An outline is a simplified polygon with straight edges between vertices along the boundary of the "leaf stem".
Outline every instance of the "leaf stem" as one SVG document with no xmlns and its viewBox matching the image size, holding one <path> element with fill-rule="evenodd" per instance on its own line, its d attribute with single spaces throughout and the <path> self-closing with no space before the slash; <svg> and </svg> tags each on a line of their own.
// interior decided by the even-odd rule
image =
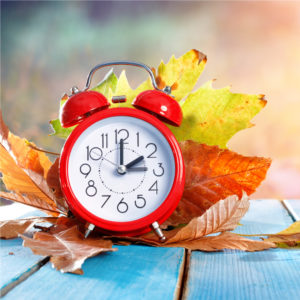
<svg viewBox="0 0 300 300">
<path fill-rule="evenodd" d="M 26 141 L 26 144 L 31 148 L 37 151 L 53 155 L 58 156 L 60 156 L 60 154 L 58 153 L 45 150 L 38 147 L 37 147 L 30 142 L 28 141 Z"/>
</svg>

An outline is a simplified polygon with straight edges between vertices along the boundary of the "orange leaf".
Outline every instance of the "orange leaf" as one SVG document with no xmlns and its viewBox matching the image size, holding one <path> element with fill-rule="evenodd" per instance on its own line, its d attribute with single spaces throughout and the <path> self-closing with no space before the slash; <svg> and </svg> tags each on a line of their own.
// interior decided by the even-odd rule
<svg viewBox="0 0 300 300">
<path fill-rule="evenodd" d="M 177 242 L 172 244 L 168 244 L 168 247 L 183 247 L 190 250 L 213 251 L 219 251 L 225 249 L 232 249 L 248 251 L 259 251 L 271 248 L 275 248 L 276 246 L 274 243 L 270 242 L 253 240 L 245 238 L 233 233 L 228 232 L 224 232 L 219 235 L 215 236 L 208 236 L 202 237 L 198 239 L 187 241 Z"/>
<path fill-rule="evenodd" d="M 191 141 L 185 141 L 180 143 L 185 163 L 186 177 L 185 189 L 181 200 L 177 208 L 165 224 L 168 225 L 175 225 L 187 223 L 193 218 L 203 214 L 210 206 L 231 195 L 237 195 L 241 198 L 244 190 L 248 195 L 252 194 L 266 176 L 266 173 L 271 163 L 270 159 L 258 157 L 246 157 L 226 149 L 221 149 L 217 146 L 209 146 Z"/>
<path fill-rule="evenodd" d="M 66 207 L 62 206 L 56 199 L 55 195 L 49 187 L 46 181 L 47 174 L 51 164 L 49 158 L 43 153 L 32 149 L 25 140 L 11 134 L 3 121 L 1 113 L 0 118 L 1 128 L 0 133 L 1 137 L 0 152 L 0 171 L 2 174 L 2 179 L 7 189 L 16 193 L 16 195 L 11 195 L 7 198 L 29 205 L 36 206 L 46 210 L 50 207 L 51 211 L 66 213 Z"/>
<path fill-rule="evenodd" d="M 23 194 L 23 195 L 17 192 L 16 193 L 12 193 L 4 192 L 0 191 L 0 197 L 4 198 L 5 199 L 20 203 L 37 208 L 38 209 L 44 211 L 49 214 L 55 217 L 57 217 L 60 213 L 55 205 L 51 204 L 49 204 L 41 198 L 39 196 L 35 195 L 31 192 L 32 193 Z"/>
<path fill-rule="evenodd" d="M 76 225 L 55 233 L 37 232 L 32 239 L 25 236 L 20 236 L 24 239 L 23 246 L 30 248 L 34 254 L 46 256 L 51 256 L 50 260 L 55 268 L 63 272 L 70 272 L 78 274 L 83 274 L 81 267 L 85 260 L 89 257 L 95 256 L 102 252 L 115 251 L 118 249 L 112 249 L 112 242 L 108 240 L 104 240 L 100 238 L 91 237 L 84 239 L 83 235 L 78 230 Z"/>
</svg>

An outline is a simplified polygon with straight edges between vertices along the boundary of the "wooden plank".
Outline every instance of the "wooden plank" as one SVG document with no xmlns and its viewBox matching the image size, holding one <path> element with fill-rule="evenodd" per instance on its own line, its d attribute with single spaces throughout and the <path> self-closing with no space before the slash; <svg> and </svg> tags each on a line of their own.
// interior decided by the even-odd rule
<svg viewBox="0 0 300 300">
<path fill-rule="evenodd" d="M 17 284 L 27 278 L 31 274 L 38 269 L 46 262 L 44 258 L 40 256 L 33 255 L 30 249 L 22 247 L 22 241 L 19 237 L 18 239 L 8 240 L 0 240 L 0 254 L 1 262 L 0 291 L 0 295 L 4 295 L 12 288 Z"/>
<path fill-rule="evenodd" d="M 189 264 L 189 270 L 184 288 L 183 299 L 239 299 L 262 299 L 266 300 L 270 299 L 299 299 L 300 291 L 299 279 L 300 277 L 300 252 L 291 250 L 274 249 L 261 252 L 224 251 L 216 253 L 192 252 Z M 276 200 L 256 200 L 251 202 L 250 209 L 241 222 L 243 225 L 238 228 L 236 232 L 248 234 L 263 233 L 275 233 L 282 230 L 290 225 L 293 221 L 280 202 Z"/>
<path fill-rule="evenodd" d="M 118 246 L 118 251 L 113 253 L 108 253 L 89 259 L 83 265 L 84 275 L 63 274 L 51 268 L 49 263 L 12 290 L 5 297 L 5 299 L 53 299 L 59 294 L 59 299 L 120 299 L 124 300 L 141 299 L 177 299 L 179 293 L 180 283 L 184 262 L 184 249 L 180 248 L 156 248 L 144 246 Z"/>
<path fill-rule="evenodd" d="M 300 199 L 291 199 L 289 200 L 285 200 L 283 201 L 284 205 L 290 214 L 293 220 L 296 221 L 300 221 Z"/>
<path fill-rule="evenodd" d="M 1 262 L 0 291 L 0 295 L 4 295 L 15 286 L 24 280 L 29 276 L 36 271 L 48 261 L 48 259 L 41 256 L 34 255 L 29 248 L 24 248 L 22 245 L 22 239 L 18 238 L 19 239 L 4 240 L 0 240 L 0 256 Z M 7 207 L 2 207 L 0 216 L 1 220 L 20 218 L 26 218 L 34 216 L 46 216 L 45 213 L 29 207 L 19 204 L 12 204 Z"/>
</svg>

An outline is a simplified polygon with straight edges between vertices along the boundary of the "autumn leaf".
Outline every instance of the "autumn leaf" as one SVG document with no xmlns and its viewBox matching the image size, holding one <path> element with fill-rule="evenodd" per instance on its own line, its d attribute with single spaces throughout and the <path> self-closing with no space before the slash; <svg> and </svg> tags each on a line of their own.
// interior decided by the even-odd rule
<svg viewBox="0 0 300 300">
<path fill-rule="evenodd" d="M 50 123 L 51 127 L 53 132 L 51 134 L 63 139 L 67 139 L 76 126 L 74 126 L 66 128 L 62 127 L 62 126 L 59 119 L 54 119 L 56 120 L 51 120 Z"/>
<path fill-rule="evenodd" d="M 2 126 L 0 134 L 1 135 L 0 154 L 0 171 L 2 174 L 2 179 L 7 189 L 15 193 L 15 196 L 10 195 L 7 199 L 13 199 L 24 204 L 36 206 L 36 204 L 46 210 L 50 207 L 51 214 L 55 211 L 56 215 L 61 212 L 66 213 L 65 207 L 63 207 L 56 202 L 56 198 L 54 194 L 47 184 L 46 179 L 49 169 L 52 164 L 48 158 L 44 153 L 32 149 L 26 140 L 18 137 L 10 133 L 2 118 L 2 113 L 1 115 L 1 122 Z"/>
<path fill-rule="evenodd" d="M 189 51 L 182 56 L 177 58 L 173 55 L 167 64 L 162 61 L 158 67 L 156 74 L 156 83 L 160 89 L 164 89 L 166 86 L 170 86 L 172 89 L 172 94 L 178 102 L 179 101 L 189 94 L 192 90 L 197 82 L 199 77 L 203 71 L 207 60 L 206 55 L 194 49 Z"/>
<path fill-rule="evenodd" d="M 65 200 L 61 187 L 59 176 L 59 158 L 57 158 L 48 171 L 46 180 L 49 187 L 53 192 L 56 200 L 56 203 L 66 211 L 68 211 L 68 206 Z"/>
<path fill-rule="evenodd" d="M 186 226 L 168 231 L 164 231 L 164 235 L 167 237 L 167 241 L 163 243 L 158 242 L 157 238 L 153 232 L 137 237 L 117 237 L 121 240 L 124 239 L 128 242 L 141 243 L 159 247 L 183 247 L 190 250 L 213 251 L 219 251 L 225 249 L 232 249 L 248 251 L 258 251 L 276 247 L 274 243 L 267 241 L 260 241 L 248 239 L 227 231 L 229 230 L 233 230 L 247 211 L 249 207 L 249 201 L 248 196 L 244 193 L 243 197 L 240 199 L 236 195 L 227 197 L 226 199 L 220 201 L 207 210 L 206 213 L 199 217 L 195 218 L 190 222 Z M 221 232 L 221 234 L 216 236 L 206 236 L 217 232 Z"/>
<path fill-rule="evenodd" d="M 117 76 L 113 73 L 113 69 L 111 69 L 105 76 L 103 80 L 93 88 L 91 89 L 98 92 L 102 94 L 110 101 L 113 94 L 113 92 L 115 92 L 118 82 L 118 80 Z"/>
<path fill-rule="evenodd" d="M 228 141 L 235 133 L 243 129 L 253 126 L 249 121 L 265 106 L 266 101 L 262 95 L 253 95 L 231 93 L 228 86 L 222 89 L 213 89 L 211 82 L 206 83 L 193 93 L 191 93 L 206 64 L 206 56 L 202 53 L 196 50 L 190 50 L 182 56 L 178 58 L 172 56 L 168 63 L 161 62 L 157 70 L 153 68 L 158 86 L 162 89 L 166 86 L 172 86 L 172 94 L 182 107 L 183 113 L 183 121 L 180 127 L 169 126 L 178 141 L 188 140 L 189 139 L 210 145 L 218 145 L 222 148 L 225 148 Z M 153 89 L 150 78 L 146 80 L 135 89 L 133 89 L 128 82 L 125 71 L 122 71 L 118 79 L 111 70 L 101 83 L 92 89 L 103 93 L 110 102 L 112 97 L 118 95 L 125 95 L 127 99 L 126 103 L 115 104 L 111 103 L 111 107 L 132 107 L 131 103 L 140 92 Z M 54 135 L 66 139 L 74 128 L 62 128 L 60 121 L 57 119 L 50 122 L 54 131 Z"/>
<path fill-rule="evenodd" d="M 56 217 L 60 214 L 60 211 L 58 211 L 57 206 L 53 204 L 49 204 L 45 201 L 37 196 L 36 196 L 31 192 L 27 194 L 27 197 L 24 193 L 23 195 L 17 192 L 11 193 L 13 192 L 4 192 L 0 191 L 0 196 L 1 198 L 16 202 L 27 205 L 33 207 L 34 207 Z"/>
<path fill-rule="evenodd" d="M 244 190 L 249 195 L 253 193 L 265 177 L 271 162 L 270 158 L 250 157 L 243 156 L 229 150 L 221 149 L 216 146 L 209 146 L 191 141 L 180 142 L 180 144 L 184 159 L 186 174 L 186 181 L 183 196 L 178 206 L 165 225 L 176 225 L 189 222 L 193 218 L 202 214 L 212 205 L 222 199 L 235 194 L 241 197 Z"/>
<path fill-rule="evenodd" d="M 225 231 L 232 230 L 237 226 L 240 220 L 248 210 L 249 206 L 249 199 L 245 192 L 241 198 L 236 195 L 229 196 L 225 199 L 221 200 L 212 206 L 201 216 L 192 219 L 187 225 L 167 231 L 164 231 L 164 234 L 168 240 L 163 244 L 159 243 L 157 237 L 153 232 L 151 232 L 138 237 L 130 238 L 126 238 L 127 240 L 136 242 L 140 241 L 140 242 L 156 246 L 171 245 L 175 246 L 176 243 L 192 241 L 200 238 L 206 235 Z"/>
<path fill-rule="evenodd" d="M 182 123 L 180 127 L 169 127 L 178 141 L 191 140 L 209 145 L 217 145 L 222 148 L 226 148 L 227 143 L 232 136 L 239 131 L 254 126 L 250 121 L 267 103 L 263 95 L 252 95 L 232 93 L 229 87 L 218 89 L 213 89 L 211 81 L 202 86 L 196 91 L 188 95 L 182 105 L 183 119 Z"/>
<path fill-rule="evenodd" d="M 185 226 L 177 230 L 176 234 L 168 238 L 167 244 L 171 244 L 186 240 L 194 240 L 206 235 L 215 233 L 220 232 L 232 230 L 237 226 L 240 220 L 244 215 L 247 211 L 250 205 L 248 196 L 244 193 L 240 199 L 237 195 L 230 196 L 223 200 L 221 200 L 214 205 L 209 208 L 203 215 L 193 219 Z"/>
<path fill-rule="evenodd" d="M 90 90 L 93 90 L 103 94 L 110 102 L 117 85 L 118 81 L 118 79 L 116 75 L 110 70 L 106 75 L 102 81 L 95 87 Z M 67 128 L 63 128 L 61 124 L 59 119 L 49 121 L 53 131 L 51 135 L 54 135 L 63 139 L 67 139 L 68 135 L 69 136 L 76 126 L 74 126 Z M 69 99 L 65 95 L 61 98 L 60 103 L 60 107 Z"/>
<path fill-rule="evenodd" d="M 81 267 L 85 260 L 90 257 L 95 256 L 101 253 L 111 251 L 115 251 L 118 249 L 113 249 L 111 241 L 102 239 L 97 237 L 90 237 L 85 240 L 82 234 L 78 230 L 76 225 L 55 233 L 43 232 L 39 232 L 35 233 L 33 238 L 29 238 L 25 236 L 21 236 L 23 240 L 23 246 L 30 248 L 35 255 L 51 256 L 50 260 L 54 268 L 63 272 L 69 272 L 79 274 L 83 274 Z"/>
<path fill-rule="evenodd" d="M 166 64 L 162 61 L 158 67 L 157 72 L 155 68 L 151 68 L 156 75 L 156 80 L 159 87 L 164 88 L 166 84 L 172 86 L 172 94 L 178 101 L 187 95 L 188 95 L 195 85 L 205 66 L 206 62 L 206 56 L 202 53 L 196 50 L 191 50 L 179 58 L 171 57 L 170 61 Z M 126 76 L 126 72 L 123 70 L 118 78 L 111 69 L 99 84 L 91 89 L 103 94 L 111 103 L 111 107 L 132 107 L 131 104 L 137 95 L 142 92 L 148 90 L 152 90 L 153 88 L 150 78 L 143 82 L 135 90 L 131 87 Z M 50 122 L 53 132 L 52 134 L 61 138 L 66 139 L 76 126 L 68 128 L 63 128 L 58 118 Z M 120 95 L 125 95 L 127 100 L 125 103 L 116 104 L 111 102 L 112 96 L 118 96 Z M 67 100 L 61 99 L 60 106 Z"/>
<path fill-rule="evenodd" d="M 25 233 L 26 232 L 36 224 L 38 223 L 42 223 L 46 222 L 53 223 L 57 220 L 57 218 L 45 217 L 37 217 L 35 218 L 20 219 L 14 220 L 0 221 L 0 238 L 3 239 L 11 239 L 16 238 L 21 234 Z"/>
<path fill-rule="evenodd" d="M 274 234 L 267 235 L 268 237 L 267 239 L 263 239 L 266 241 L 275 243 L 279 246 L 277 247 L 286 248 L 300 248 L 300 221 L 296 221 L 286 229 L 278 233 Z"/>
<path fill-rule="evenodd" d="M 228 232 L 224 232 L 216 236 L 207 236 L 197 239 L 185 242 L 178 242 L 174 244 L 169 244 L 168 247 L 183 247 L 190 250 L 194 250 L 207 251 L 211 252 L 214 251 L 218 251 L 226 249 L 231 249 L 247 251 L 258 251 L 265 250 L 270 248 L 274 248 L 277 246 L 273 243 L 268 241 L 261 241 L 253 240 L 245 238 L 233 233 Z"/>
</svg>

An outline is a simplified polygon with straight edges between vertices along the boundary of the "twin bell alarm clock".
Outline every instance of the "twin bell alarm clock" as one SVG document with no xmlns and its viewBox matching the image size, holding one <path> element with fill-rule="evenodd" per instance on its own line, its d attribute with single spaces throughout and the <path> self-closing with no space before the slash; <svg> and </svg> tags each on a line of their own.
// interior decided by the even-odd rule
<svg viewBox="0 0 300 300">
<path fill-rule="evenodd" d="M 60 177 L 61 187 L 71 212 L 80 219 L 87 223 L 86 237 L 96 226 L 101 232 L 120 236 L 135 236 L 154 230 L 161 242 L 166 240 L 160 226 L 172 213 L 178 204 L 183 193 L 185 178 L 183 157 L 177 140 L 165 123 L 175 126 L 180 126 L 182 119 L 182 112 L 179 104 L 170 95 L 170 87 L 161 90 L 157 87 L 154 76 L 150 68 L 142 63 L 121 61 L 101 64 L 94 67 L 89 74 L 85 89 L 81 91 L 74 87 L 71 95 L 61 108 L 60 119 L 62 126 L 66 128 L 77 125 L 66 141 L 60 156 Z M 120 107 L 110 108 L 110 102 L 115 103 L 126 102 L 126 95 L 117 95 L 108 100 L 105 96 L 98 92 L 89 90 L 94 73 L 101 68 L 114 65 L 128 65 L 143 68 L 149 73 L 154 89 L 142 92 L 135 99 L 132 104 L 134 108 Z"/>
</svg>

